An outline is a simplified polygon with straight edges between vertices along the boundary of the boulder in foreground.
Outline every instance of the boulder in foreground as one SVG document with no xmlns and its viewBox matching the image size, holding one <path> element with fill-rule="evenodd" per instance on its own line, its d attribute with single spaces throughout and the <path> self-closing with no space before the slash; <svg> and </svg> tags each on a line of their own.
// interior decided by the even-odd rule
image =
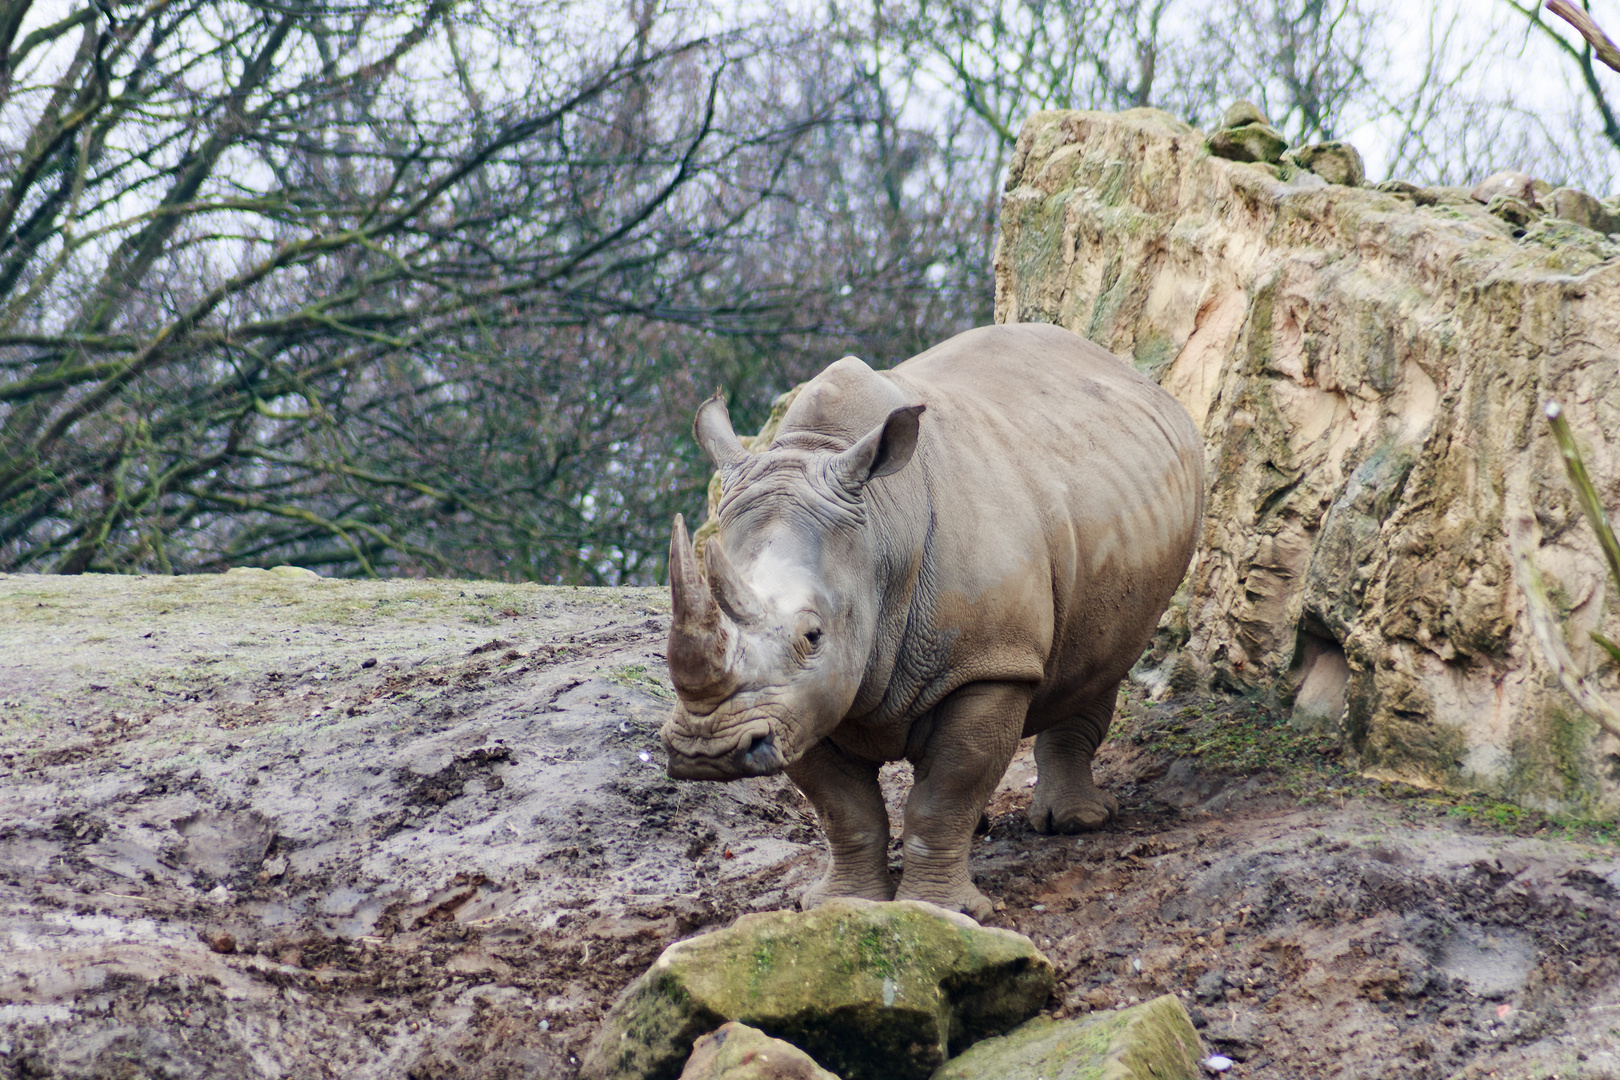
<svg viewBox="0 0 1620 1080">
<path fill-rule="evenodd" d="M 1004 1036 L 982 1041 L 935 1073 L 933 1080 L 1145 1080 L 1197 1080 L 1200 1075 L 1201 1045 L 1190 1018 L 1177 997 L 1166 995 L 1128 1009 L 1101 1013 L 1060 1022 L 1037 1017 Z"/>
<path fill-rule="evenodd" d="M 580 1068 L 583 1080 L 676 1080 L 695 1039 L 727 1021 L 737 1020 L 792 1043 L 847 1080 L 924 1080 L 954 1052 L 1012 1027 L 1038 1012 L 1054 985 L 1054 967 L 1027 938 L 1007 930 L 982 927 L 969 918 L 926 903 L 835 899 L 807 913 L 773 912 L 744 916 L 729 928 L 674 944 L 619 998 Z"/>
<path fill-rule="evenodd" d="M 698 1040 L 679 1080 L 840 1080 L 835 1075 L 819 1067 L 811 1057 L 791 1044 L 743 1024 L 730 1022 Z"/>
</svg>

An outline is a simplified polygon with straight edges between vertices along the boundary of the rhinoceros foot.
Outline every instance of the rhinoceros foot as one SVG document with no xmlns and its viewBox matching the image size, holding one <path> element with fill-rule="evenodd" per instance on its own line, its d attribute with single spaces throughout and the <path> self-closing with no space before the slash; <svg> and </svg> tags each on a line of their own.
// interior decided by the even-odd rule
<svg viewBox="0 0 1620 1080">
<path fill-rule="evenodd" d="M 994 913 L 994 904 L 970 882 L 938 887 L 927 885 L 911 887 L 904 881 L 895 896 L 895 900 L 914 900 L 928 902 L 951 911 L 961 912 L 978 921 L 982 922 Z"/>
<path fill-rule="evenodd" d="M 1038 783 L 1029 812 L 1029 820 L 1036 832 L 1044 834 L 1070 834 L 1102 828 L 1118 813 L 1119 805 L 1116 798 L 1089 781 L 1071 784 L 1066 790 L 1053 790 L 1057 786 Z"/>
<path fill-rule="evenodd" d="M 895 885 L 885 870 L 881 879 L 874 877 L 860 879 L 848 878 L 836 878 L 830 874 L 800 896 L 800 910 L 808 911 L 830 900 L 849 897 L 879 901 L 889 901 L 895 899 Z"/>
</svg>

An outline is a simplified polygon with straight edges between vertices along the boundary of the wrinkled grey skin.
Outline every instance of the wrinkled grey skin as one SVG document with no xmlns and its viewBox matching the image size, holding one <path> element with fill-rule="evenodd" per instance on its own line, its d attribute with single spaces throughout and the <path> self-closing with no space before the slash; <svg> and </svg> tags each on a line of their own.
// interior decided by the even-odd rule
<svg viewBox="0 0 1620 1080">
<path fill-rule="evenodd" d="M 1091 757 L 1109 729 L 1119 683 L 1142 652 L 1189 564 L 1202 518 L 1201 438 L 1184 409 L 1159 387 L 1092 343 L 1054 326 L 1028 324 L 975 329 L 881 374 L 846 356 L 801 390 L 768 450 L 755 455 L 742 448 L 717 397 L 698 410 L 695 435 L 722 474 L 719 529 L 700 568 L 680 518 L 673 529 L 670 571 L 675 608 L 668 658 L 679 701 L 662 731 L 672 777 L 720 780 L 785 771 L 813 803 L 830 839 L 831 865 L 805 906 L 830 896 L 921 899 L 982 918 L 992 907 L 968 875 L 968 849 L 976 824 L 1023 736 L 1035 734 L 1039 775 L 1030 817 L 1041 832 L 1072 832 L 1102 826 L 1118 807 L 1091 779 Z M 916 777 L 904 814 L 904 870 L 896 890 L 887 865 L 889 823 L 877 780 L 880 763 L 905 758 Z"/>
</svg>

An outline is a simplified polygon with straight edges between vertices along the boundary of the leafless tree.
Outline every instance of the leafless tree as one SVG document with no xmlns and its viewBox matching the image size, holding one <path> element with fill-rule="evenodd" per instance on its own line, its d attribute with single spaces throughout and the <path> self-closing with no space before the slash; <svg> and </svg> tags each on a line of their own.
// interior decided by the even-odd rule
<svg viewBox="0 0 1620 1080">
<path fill-rule="evenodd" d="M 1201 22 L 1196 50 L 1177 49 L 1173 83 L 1177 88 L 1175 111 L 1202 125 L 1213 126 L 1225 106 L 1238 97 L 1253 100 L 1294 144 L 1343 136 L 1353 113 L 1364 106 L 1386 74 L 1380 36 L 1393 11 L 1365 0 L 1223 0 L 1209 6 Z"/>
<path fill-rule="evenodd" d="M 851 291 L 919 296 L 911 206 L 888 216 L 889 253 L 872 258 L 850 237 L 807 267 L 805 233 L 844 228 L 816 202 L 847 175 L 807 184 L 806 152 L 816 132 L 854 125 L 862 106 L 846 72 L 815 71 L 786 31 L 702 35 L 653 0 L 593 28 L 586 4 L 463 6 L 440 0 L 345 6 L 247 1 L 76 7 L 54 23 L 31 17 L 28 3 L 7 6 L 0 147 L 10 180 L 0 206 L 0 570 L 184 570 L 290 560 L 346 573 L 429 572 L 595 581 L 646 580 L 657 574 L 660 522 L 701 488 L 702 470 L 681 436 L 692 407 L 715 382 L 790 380 L 830 346 L 921 338 L 934 330 L 872 322 L 877 335 L 827 328 Z"/>
<path fill-rule="evenodd" d="M 1257 100 L 1296 142 L 1335 136 L 1349 108 L 1368 99 L 1376 53 L 1377 12 L 1369 0 L 1223 0 L 1211 5 L 1172 0 L 874 0 L 870 9 L 874 77 L 887 79 L 897 100 L 927 90 L 913 111 L 930 111 L 947 153 L 934 160 L 956 185 L 975 190 L 980 209 L 976 233 L 979 260 L 988 265 L 1003 172 L 1024 117 L 1039 109 L 1074 108 L 1114 110 L 1153 105 L 1194 123 L 1213 128 L 1227 104 L 1240 96 Z M 853 10 L 846 21 L 861 22 Z"/>
<path fill-rule="evenodd" d="M 390 0 L 382 5 L 283 0 L 73 0 L 59 7 L 18 0 L 0 8 L 0 570 L 176 572 L 291 561 L 339 574 L 439 573 L 604 583 L 659 579 L 669 514 L 699 509 L 707 468 L 687 434 L 692 408 L 717 385 L 731 393 L 740 427 L 759 421 L 771 398 L 846 351 L 884 366 L 990 316 L 990 261 L 1003 167 L 1022 119 L 1035 108 L 1158 106 L 1208 127 L 1233 97 L 1256 98 L 1296 140 L 1336 135 L 1351 118 L 1398 112 L 1406 126 L 1395 161 L 1432 172 L 1472 168 L 1468 139 L 1451 139 L 1466 78 L 1448 23 L 1430 25 L 1437 59 L 1415 84 L 1395 86 L 1380 73 L 1381 0 L 863 0 L 746 25 L 678 0 Z M 1493 131 L 1491 153 L 1521 124 L 1505 99 L 1467 132 Z"/>
</svg>

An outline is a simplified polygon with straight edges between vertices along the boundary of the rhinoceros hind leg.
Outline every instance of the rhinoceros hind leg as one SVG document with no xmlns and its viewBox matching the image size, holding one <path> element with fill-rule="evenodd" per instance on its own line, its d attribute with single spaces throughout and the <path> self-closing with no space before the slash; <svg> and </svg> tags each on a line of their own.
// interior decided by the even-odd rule
<svg viewBox="0 0 1620 1080">
<path fill-rule="evenodd" d="M 878 764 L 855 759 L 824 739 L 785 771 L 814 806 L 828 838 L 831 859 L 824 878 L 801 897 L 800 904 L 805 911 L 832 897 L 854 897 L 886 901 L 894 898 L 894 886 L 888 867 L 889 820 L 878 779 Z"/>
<path fill-rule="evenodd" d="M 1096 785 L 1092 776 L 1092 758 L 1097 747 L 1106 736 L 1114 711 L 1117 694 L 1117 686 L 1078 714 L 1039 734 L 1035 745 L 1038 779 L 1029 814 L 1030 824 L 1039 833 L 1074 833 L 1101 828 L 1118 813 L 1118 801 Z"/>
<path fill-rule="evenodd" d="M 1031 691 L 1028 683 L 972 683 L 954 692 L 934 710 L 926 743 L 913 761 L 914 782 L 905 811 L 904 870 L 896 898 L 927 901 L 983 920 L 991 914 L 994 906 L 972 882 L 968 859 L 971 840 L 989 799 L 1016 750 Z"/>
</svg>

